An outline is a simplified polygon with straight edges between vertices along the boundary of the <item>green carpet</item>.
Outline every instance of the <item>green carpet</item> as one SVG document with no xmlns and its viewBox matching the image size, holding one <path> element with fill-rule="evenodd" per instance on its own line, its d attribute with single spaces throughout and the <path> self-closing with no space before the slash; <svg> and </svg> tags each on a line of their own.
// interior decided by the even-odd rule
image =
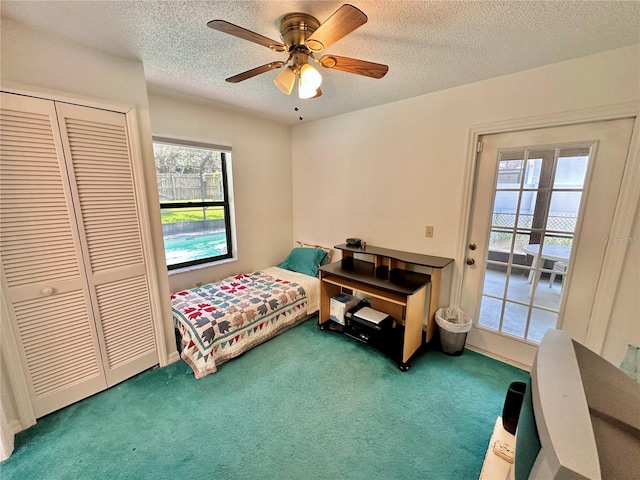
<svg viewBox="0 0 640 480">
<path fill-rule="evenodd" d="M 219 368 L 219 372 L 196 381 L 182 361 L 163 368 L 147 371 L 106 391 L 40 419 L 36 425 L 16 436 L 14 455 L 0 465 L 1 479 L 165 479 L 188 478 L 225 479 L 477 479 L 496 417 L 500 415 L 507 387 L 511 381 L 526 381 L 528 373 L 467 350 L 461 357 L 450 357 L 434 350 L 423 353 L 406 374 L 379 352 L 336 333 L 319 331 L 314 317 Z"/>
</svg>

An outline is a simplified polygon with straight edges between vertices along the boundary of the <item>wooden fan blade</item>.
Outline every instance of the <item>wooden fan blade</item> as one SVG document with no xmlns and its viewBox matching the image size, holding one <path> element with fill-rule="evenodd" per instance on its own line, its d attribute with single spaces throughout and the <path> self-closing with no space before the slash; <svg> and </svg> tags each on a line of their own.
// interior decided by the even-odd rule
<svg viewBox="0 0 640 480">
<path fill-rule="evenodd" d="M 225 80 L 230 83 L 238 83 L 245 80 L 274 69 L 280 68 L 286 63 L 281 61 L 273 62 L 255 68 L 233 76 L 226 79 Z"/>
<path fill-rule="evenodd" d="M 332 55 L 325 55 L 320 58 L 320 62 L 323 67 L 370 77 L 378 79 L 384 77 L 390 67 L 386 65 L 351 58 Z"/>
<path fill-rule="evenodd" d="M 207 23 L 207 26 L 215 30 L 219 31 L 253 42 L 271 49 L 275 51 L 282 52 L 286 50 L 286 48 L 283 44 L 256 33 L 233 24 L 223 20 L 212 20 Z"/>
<path fill-rule="evenodd" d="M 346 4 L 342 6 L 330 17 L 306 40 L 305 44 L 309 50 L 317 53 L 328 47 L 367 22 L 367 17 L 362 11 L 351 5 Z"/>
</svg>

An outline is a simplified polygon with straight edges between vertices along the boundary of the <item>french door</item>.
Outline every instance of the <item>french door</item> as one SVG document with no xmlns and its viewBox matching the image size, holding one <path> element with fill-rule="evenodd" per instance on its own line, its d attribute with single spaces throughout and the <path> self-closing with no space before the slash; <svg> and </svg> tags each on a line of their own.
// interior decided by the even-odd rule
<svg viewBox="0 0 640 480">
<path fill-rule="evenodd" d="M 483 149 L 478 159 L 466 262 L 460 307 L 474 318 L 474 327 L 467 337 L 468 345 L 519 364 L 530 366 L 539 342 L 548 328 L 563 328 L 580 342 L 585 338 L 606 248 L 606 239 L 610 231 L 629 148 L 634 119 L 621 119 L 492 135 L 481 137 Z"/>
</svg>

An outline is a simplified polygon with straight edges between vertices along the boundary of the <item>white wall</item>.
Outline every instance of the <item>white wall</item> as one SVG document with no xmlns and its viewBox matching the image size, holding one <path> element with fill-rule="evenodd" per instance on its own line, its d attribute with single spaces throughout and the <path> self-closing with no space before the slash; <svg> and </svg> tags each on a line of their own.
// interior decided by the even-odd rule
<svg viewBox="0 0 640 480">
<path fill-rule="evenodd" d="M 170 291 L 193 287 L 197 283 L 209 283 L 237 273 L 252 271 L 280 263 L 287 255 L 293 244 L 292 235 L 291 141 L 290 128 L 253 117 L 220 109 L 206 103 L 151 90 L 149 94 L 149 101 L 153 134 L 157 136 L 190 140 L 232 147 L 233 192 L 237 237 L 237 261 L 210 267 L 194 269 L 187 272 L 170 274 Z"/>
<path fill-rule="evenodd" d="M 345 237 L 358 236 L 372 245 L 455 258 L 459 277 L 462 259 L 456 257 L 463 226 L 461 222 L 465 184 L 464 175 L 470 155 L 468 151 L 469 130 L 473 126 L 537 116 L 558 114 L 640 100 L 640 46 L 636 45 L 514 74 L 294 127 L 292 135 L 294 219 L 294 238 L 310 240 L 329 245 L 344 242 Z M 621 337 L 637 341 L 637 332 L 630 331 L 627 324 L 613 323 L 607 341 L 617 343 L 604 348 L 611 362 L 619 363 Z M 638 315 L 637 295 L 621 292 L 618 305 Z M 425 238 L 425 225 L 434 225 L 434 238 Z M 628 275 L 637 275 L 637 266 L 626 265 Z"/>
<path fill-rule="evenodd" d="M 640 289 L 640 209 L 638 207 L 633 228 L 629 237 L 625 238 L 612 239 L 612 241 L 627 243 L 627 251 L 624 263 L 625 267 L 619 281 L 618 290 L 614 301 L 612 314 L 603 349 L 602 355 L 618 366 L 623 358 L 629 344 L 640 345 L 640 297 L 638 293 Z"/>
<path fill-rule="evenodd" d="M 175 352 L 175 342 L 171 320 L 168 283 L 165 263 L 153 155 L 146 85 L 142 62 L 124 59 L 72 43 L 64 39 L 45 34 L 2 16 L 1 31 L 1 87 L 8 83 L 28 86 L 29 91 L 36 93 L 59 95 L 73 99 L 88 99 L 90 103 L 97 102 L 106 105 L 125 106 L 136 109 L 140 146 L 144 163 L 145 189 L 144 195 L 148 201 L 153 241 L 155 266 L 158 272 L 158 286 L 162 301 L 161 321 L 165 322 L 164 336 L 167 347 Z M 2 382 L 3 396 L 11 390 L 3 374 Z M 162 363 L 166 363 L 169 352 L 160 352 Z M 15 420 L 11 411 L 6 411 L 10 423 Z"/>
</svg>

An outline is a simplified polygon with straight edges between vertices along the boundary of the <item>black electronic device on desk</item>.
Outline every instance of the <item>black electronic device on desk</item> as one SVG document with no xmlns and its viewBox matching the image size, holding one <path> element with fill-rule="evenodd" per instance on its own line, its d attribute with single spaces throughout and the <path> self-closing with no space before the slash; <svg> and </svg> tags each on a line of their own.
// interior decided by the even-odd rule
<svg viewBox="0 0 640 480">
<path fill-rule="evenodd" d="M 362 246 L 362 242 L 360 238 L 347 238 L 346 240 L 346 244 L 348 247 L 352 247 L 359 248 Z"/>
<path fill-rule="evenodd" d="M 385 342 L 393 325 L 393 321 L 392 317 L 383 312 L 378 311 L 368 307 L 354 309 L 345 315 L 345 324 L 344 333 L 353 338 L 366 344 L 374 344 L 379 346 Z"/>
</svg>

